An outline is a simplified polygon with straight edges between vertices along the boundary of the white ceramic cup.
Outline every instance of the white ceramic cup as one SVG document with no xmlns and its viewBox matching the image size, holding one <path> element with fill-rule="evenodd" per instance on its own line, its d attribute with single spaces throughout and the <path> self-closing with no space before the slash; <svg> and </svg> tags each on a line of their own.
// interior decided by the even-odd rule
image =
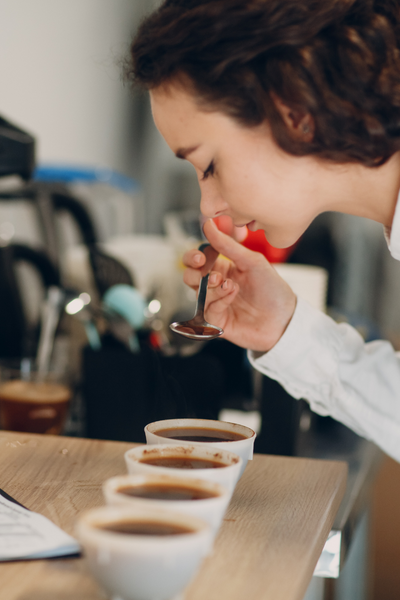
<svg viewBox="0 0 400 600">
<path fill-rule="evenodd" d="M 217 483 L 200 479 L 190 479 L 177 476 L 141 474 L 143 475 L 127 475 L 114 477 L 106 480 L 103 485 L 103 493 L 106 503 L 110 505 L 120 506 L 149 507 L 157 509 L 167 509 L 194 516 L 203 520 L 210 524 L 215 534 L 217 533 L 230 500 L 230 493 L 227 488 Z M 156 488 L 162 486 L 183 488 L 191 493 L 206 493 L 209 497 L 193 499 L 185 499 L 185 494 L 182 499 L 159 499 L 136 496 L 123 493 L 123 488 L 142 488 L 146 486 Z"/>
<path fill-rule="evenodd" d="M 233 453 L 222 450 L 217 450 L 211 447 L 202 445 L 198 446 L 167 444 L 151 445 L 145 445 L 136 447 L 129 450 L 125 453 L 125 460 L 129 474 L 154 474 L 195 479 L 202 479 L 221 484 L 232 494 L 239 478 L 243 462 L 239 456 Z M 219 462 L 224 465 L 219 468 L 176 468 L 149 464 L 143 461 L 158 457 L 169 458 L 181 457 L 187 459 L 196 459 Z"/>
<path fill-rule="evenodd" d="M 83 547 L 91 573 L 104 589 L 116 600 L 172 600 L 185 588 L 196 573 L 204 557 L 212 551 L 213 535 L 210 525 L 190 515 L 179 514 L 172 511 L 139 507 L 106 506 L 94 509 L 82 514 L 77 523 L 76 534 Z M 133 521 L 169 524 L 188 528 L 190 533 L 160 536 L 152 535 L 122 534 L 105 530 L 101 527 L 126 521 Z"/>
<path fill-rule="evenodd" d="M 167 443 L 180 445 L 185 444 L 201 446 L 205 445 L 232 452 L 240 456 L 243 462 L 239 478 L 243 474 L 248 460 L 252 460 L 256 433 L 251 429 L 243 425 L 216 420 L 200 419 L 171 419 L 158 421 L 146 425 L 145 429 L 145 433 L 147 444 L 163 444 Z M 179 428 L 202 429 L 206 429 L 217 430 L 227 434 L 231 433 L 243 436 L 243 439 L 228 441 L 217 441 L 209 442 L 180 440 L 162 436 L 157 432 L 167 429 L 181 429 Z"/>
</svg>

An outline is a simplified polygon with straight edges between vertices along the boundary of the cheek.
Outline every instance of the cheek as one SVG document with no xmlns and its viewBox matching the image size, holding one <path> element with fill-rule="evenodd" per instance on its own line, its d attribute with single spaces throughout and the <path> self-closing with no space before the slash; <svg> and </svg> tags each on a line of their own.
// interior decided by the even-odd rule
<svg viewBox="0 0 400 600">
<path fill-rule="evenodd" d="M 261 179 L 257 177 L 251 177 L 251 173 L 238 172 L 231 177 L 229 181 L 225 180 L 220 183 L 221 194 L 231 209 L 237 213 L 251 217 L 250 220 L 256 219 L 258 214 L 264 210 L 268 205 L 268 195 L 265 182 Z"/>
<path fill-rule="evenodd" d="M 236 204 L 246 203 L 246 200 L 253 190 L 254 184 L 243 167 L 238 166 L 238 169 L 231 168 L 226 172 L 217 173 L 215 180 L 215 184 L 218 188 L 228 203 L 238 205 Z"/>
</svg>

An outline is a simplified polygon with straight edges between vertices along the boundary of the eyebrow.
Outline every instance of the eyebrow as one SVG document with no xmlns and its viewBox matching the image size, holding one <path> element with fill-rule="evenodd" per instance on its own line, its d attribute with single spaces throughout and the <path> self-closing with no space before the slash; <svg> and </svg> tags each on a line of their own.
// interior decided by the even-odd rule
<svg viewBox="0 0 400 600">
<path fill-rule="evenodd" d="M 181 159 L 186 159 L 188 155 L 195 151 L 200 146 L 199 145 L 195 146 L 186 148 L 180 148 L 176 151 L 175 156 Z"/>
</svg>

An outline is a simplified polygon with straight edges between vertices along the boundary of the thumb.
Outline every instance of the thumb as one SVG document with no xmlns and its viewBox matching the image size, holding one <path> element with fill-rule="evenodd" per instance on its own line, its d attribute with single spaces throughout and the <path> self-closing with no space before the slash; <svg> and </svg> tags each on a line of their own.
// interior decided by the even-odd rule
<svg viewBox="0 0 400 600">
<path fill-rule="evenodd" d="M 239 242 L 243 242 L 246 238 L 248 234 L 248 230 L 246 225 L 240 226 L 235 226 L 231 217 L 227 215 L 220 215 L 212 219 L 215 224 L 216 224 L 218 229 L 224 233 L 232 237 Z"/>
<path fill-rule="evenodd" d="M 218 229 L 212 219 L 208 219 L 203 227 L 203 231 L 207 239 L 210 243 L 218 252 L 234 262 L 236 266 L 239 270 L 246 270 L 254 265 L 254 261 L 255 255 L 259 254 L 246 248 L 236 241 L 230 236 L 225 234 Z"/>
</svg>

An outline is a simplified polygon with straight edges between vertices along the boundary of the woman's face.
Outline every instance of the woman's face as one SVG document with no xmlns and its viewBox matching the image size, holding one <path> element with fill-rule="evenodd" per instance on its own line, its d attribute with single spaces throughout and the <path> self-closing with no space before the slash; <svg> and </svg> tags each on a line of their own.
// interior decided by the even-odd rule
<svg viewBox="0 0 400 600">
<path fill-rule="evenodd" d="M 241 125 L 221 112 L 205 112 L 199 108 L 192 96 L 177 85 L 172 84 L 151 90 L 151 101 L 155 124 L 171 149 L 179 157 L 187 160 L 195 167 L 201 190 L 201 212 L 208 217 L 229 215 L 236 226 L 248 225 L 251 230 L 263 229 L 269 242 L 276 247 L 287 247 L 295 242 L 319 213 L 329 209 L 328 202 L 321 199 L 321 185 L 328 168 L 313 157 L 294 157 L 284 152 L 274 141 L 267 123 L 251 128 Z"/>
</svg>

